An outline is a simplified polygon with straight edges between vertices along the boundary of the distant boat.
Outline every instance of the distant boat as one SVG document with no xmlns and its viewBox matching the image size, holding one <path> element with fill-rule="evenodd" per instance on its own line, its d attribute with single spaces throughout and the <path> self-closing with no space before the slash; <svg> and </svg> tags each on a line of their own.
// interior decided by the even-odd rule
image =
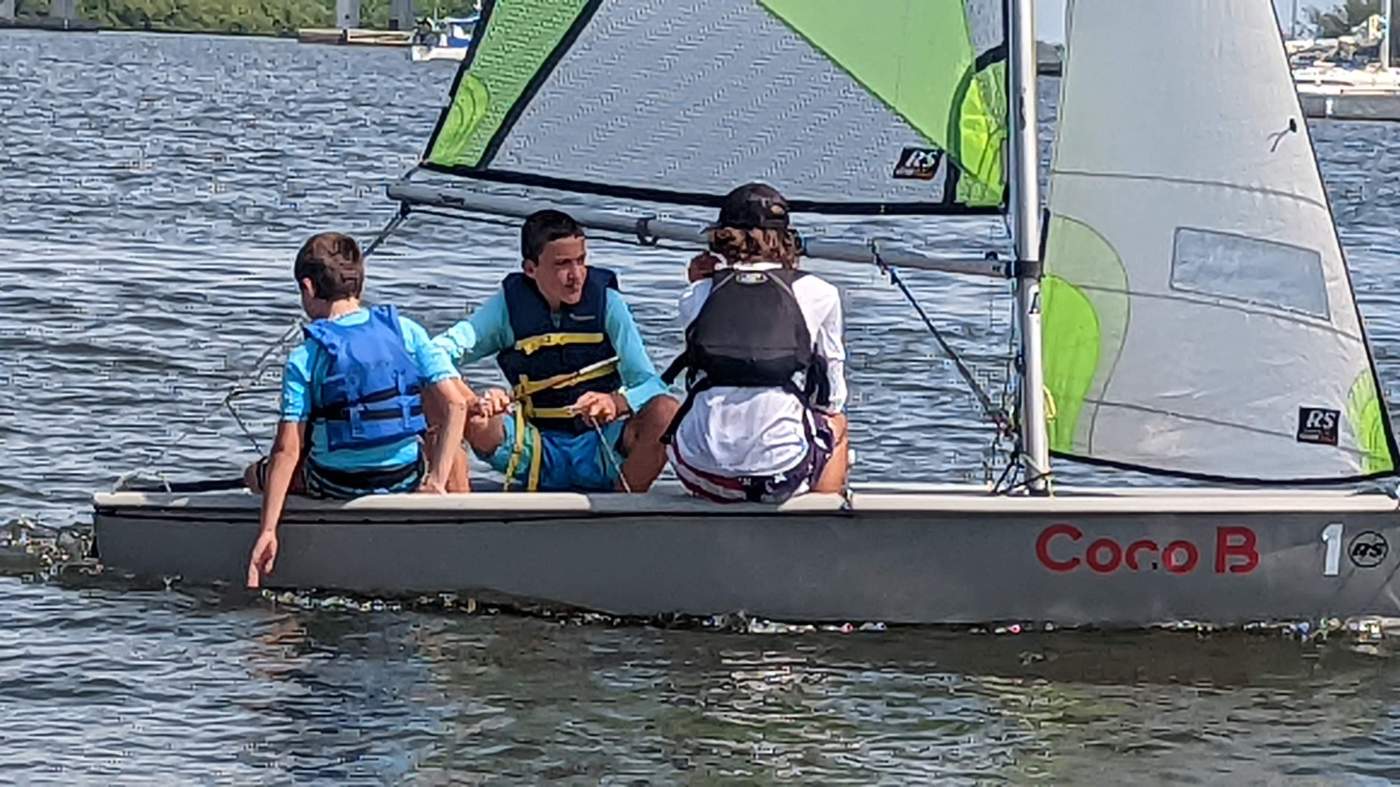
<svg viewBox="0 0 1400 787">
<path fill-rule="evenodd" d="M 464 60 L 472 39 L 480 14 L 474 14 L 461 18 L 445 18 L 435 23 L 429 22 L 427 30 L 422 27 L 414 35 L 410 49 L 410 59 L 414 62 L 437 60 L 460 61 Z"/>
</svg>

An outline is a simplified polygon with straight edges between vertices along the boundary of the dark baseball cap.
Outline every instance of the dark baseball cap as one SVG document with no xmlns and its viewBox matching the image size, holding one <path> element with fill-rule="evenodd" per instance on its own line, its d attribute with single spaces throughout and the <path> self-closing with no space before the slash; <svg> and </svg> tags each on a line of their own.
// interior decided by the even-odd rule
<svg viewBox="0 0 1400 787">
<path fill-rule="evenodd" d="M 734 189 L 724 198 L 717 221 L 706 228 L 706 232 L 723 227 L 738 229 L 771 229 L 786 230 L 789 226 L 789 211 L 786 199 L 774 188 L 762 183 L 749 183 Z"/>
</svg>

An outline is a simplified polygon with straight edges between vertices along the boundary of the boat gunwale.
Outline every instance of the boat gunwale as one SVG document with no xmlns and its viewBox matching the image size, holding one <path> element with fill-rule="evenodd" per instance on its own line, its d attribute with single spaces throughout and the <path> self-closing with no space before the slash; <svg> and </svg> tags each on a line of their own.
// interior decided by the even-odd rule
<svg viewBox="0 0 1400 787">
<path fill-rule="evenodd" d="M 849 498 L 827 494 L 802 495 L 778 505 L 755 503 L 716 504 L 666 490 L 643 495 L 563 493 L 477 492 L 467 495 L 408 494 L 367 496 L 344 502 L 291 497 L 285 514 L 298 520 L 307 515 L 390 515 L 397 519 L 441 515 L 449 517 L 498 515 L 517 521 L 556 519 L 560 517 L 605 518 L 663 515 L 670 517 L 735 517 L 977 514 L 989 516 L 1093 514 L 1255 514 L 1400 512 L 1400 500 L 1379 492 L 1296 490 L 1247 490 L 1144 487 L 1069 489 L 1050 497 L 992 495 L 983 487 L 936 487 L 939 491 L 908 489 L 886 491 L 853 491 Z M 258 511 L 260 498 L 247 492 L 179 493 L 116 492 L 94 494 L 94 511 L 105 516 L 152 516 L 206 520 L 215 514 L 244 514 Z"/>
</svg>

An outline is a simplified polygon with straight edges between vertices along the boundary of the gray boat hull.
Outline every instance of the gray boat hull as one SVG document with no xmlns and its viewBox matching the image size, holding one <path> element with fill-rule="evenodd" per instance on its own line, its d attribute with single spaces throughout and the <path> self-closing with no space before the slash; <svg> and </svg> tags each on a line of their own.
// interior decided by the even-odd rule
<svg viewBox="0 0 1400 787">
<path fill-rule="evenodd" d="M 503 494 L 385 496 L 340 503 L 292 500 L 282 523 L 279 560 L 267 584 L 277 587 L 335 589 L 367 594 L 480 593 L 629 616 L 742 612 L 780 620 L 958 624 L 1017 621 L 1126 626 L 1185 620 L 1231 625 L 1259 621 L 1399 615 L 1400 516 L 1395 499 L 1381 495 L 1173 490 L 1128 490 L 1036 498 L 886 489 L 855 492 L 850 498 L 810 495 L 780 506 L 718 506 L 663 492 L 645 495 Z M 185 582 L 242 582 L 257 529 L 258 498 L 245 494 L 160 495 L 120 493 L 95 497 L 95 534 L 104 565 L 140 576 L 181 576 Z"/>
</svg>

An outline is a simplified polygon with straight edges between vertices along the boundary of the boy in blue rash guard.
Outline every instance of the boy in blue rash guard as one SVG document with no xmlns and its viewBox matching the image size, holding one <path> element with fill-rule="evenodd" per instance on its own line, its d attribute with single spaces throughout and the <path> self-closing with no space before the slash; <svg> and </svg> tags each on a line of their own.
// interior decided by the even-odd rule
<svg viewBox="0 0 1400 787">
<path fill-rule="evenodd" d="M 465 480 L 466 468 L 456 471 L 451 464 L 464 457 L 455 440 L 436 440 L 431 463 L 427 463 L 422 438 L 430 422 L 447 434 L 459 434 L 466 424 L 469 391 L 443 351 L 431 342 L 422 326 L 399 315 L 393 306 L 362 306 L 360 299 L 364 281 L 364 259 L 354 239 L 337 233 L 323 233 L 310 238 L 299 251 L 293 268 L 304 311 L 313 321 L 305 327 L 306 340 L 289 355 L 283 376 L 280 419 L 271 456 L 249 467 L 244 478 L 251 491 L 262 493 L 261 531 L 249 558 L 248 587 L 259 587 L 263 577 L 272 572 L 278 550 L 277 529 L 287 493 L 295 492 L 318 497 L 345 499 L 371 494 L 423 491 L 441 493 L 449 489 L 447 479 L 457 473 Z M 460 489 L 454 483 L 450 491 L 467 492 L 464 481 Z"/>
<path fill-rule="evenodd" d="M 522 271 L 507 275 L 500 290 L 470 316 L 433 340 L 461 365 L 493 355 L 514 390 L 486 390 L 469 418 L 465 439 L 477 455 L 506 476 L 506 488 L 533 491 L 647 491 L 667 461 L 661 439 L 677 408 L 648 357 L 640 333 L 610 271 L 587 267 L 584 230 L 566 213 L 545 209 L 526 218 L 521 231 Z"/>
</svg>

